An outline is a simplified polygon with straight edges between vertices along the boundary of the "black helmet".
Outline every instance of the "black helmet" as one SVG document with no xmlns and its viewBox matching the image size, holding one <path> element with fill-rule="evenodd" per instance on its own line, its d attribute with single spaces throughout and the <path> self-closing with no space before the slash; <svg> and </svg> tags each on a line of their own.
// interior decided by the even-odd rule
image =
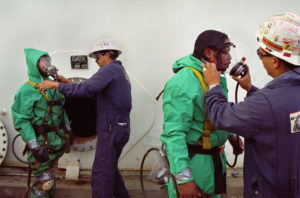
<svg viewBox="0 0 300 198">
<path fill-rule="evenodd" d="M 206 58 L 203 52 L 204 52 L 204 48 L 209 47 L 215 48 L 218 52 L 217 59 L 218 57 L 218 61 L 219 65 L 221 63 L 220 54 L 221 53 L 228 47 L 232 46 L 234 47 L 236 46 L 232 43 L 225 43 L 225 40 L 228 39 L 228 36 L 224 33 L 214 30 L 206 30 L 199 35 L 195 42 L 193 56 L 199 59 L 200 60 L 202 59 L 207 60 L 207 56 Z"/>
</svg>

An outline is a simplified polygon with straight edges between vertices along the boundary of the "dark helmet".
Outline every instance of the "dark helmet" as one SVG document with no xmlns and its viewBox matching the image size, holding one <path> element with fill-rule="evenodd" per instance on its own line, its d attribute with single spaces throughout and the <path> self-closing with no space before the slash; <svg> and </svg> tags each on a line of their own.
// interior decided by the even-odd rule
<svg viewBox="0 0 300 198">
<path fill-rule="evenodd" d="M 208 30 L 201 33 L 196 40 L 194 47 L 194 49 L 193 56 L 199 59 L 199 60 L 203 59 L 207 61 L 208 60 L 205 56 L 203 52 L 204 52 L 204 48 L 209 47 L 215 48 L 218 52 L 218 54 L 217 56 L 219 65 L 216 67 L 221 66 L 221 60 L 220 55 L 224 50 L 224 49 L 231 46 L 235 47 L 236 46 L 232 43 L 225 43 L 225 40 L 228 39 L 228 36 L 224 33 L 214 30 Z"/>
</svg>

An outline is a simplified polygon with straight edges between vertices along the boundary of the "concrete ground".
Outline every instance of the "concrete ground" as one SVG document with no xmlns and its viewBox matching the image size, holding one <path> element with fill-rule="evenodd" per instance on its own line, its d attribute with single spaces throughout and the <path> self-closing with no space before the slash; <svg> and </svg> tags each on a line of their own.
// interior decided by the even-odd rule
<svg viewBox="0 0 300 198">
<path fill-rule="evenodd" d="M 10 168 L 0 167 L 0 198 L 23 198 L 26 190 L 27 180 L 26 169 L 14 168 Z M 60 170 L 57 175 L 57 189 L 56 198 L 86 198 L 91 197 L 90 176 L 90 171 L 81 171 L 80 179 L 76 181 L 68 180 L 64 179 L 64 171 Z M 140 171 L 122 171 L 122 174 L 125 181 L 125 184 L 129 192 L 131 198 L 144 198 L 143 194 L 141 190 L 141 186 L 139 177 Z M 242 179 L 243 177 L 241 169 L 237 169 L 239 173 L 236 178 L 232 176 L 233 169 L 228 169 L 227 173 L 228 177 L 227 186 L 227 191 L 226 198 L 242 198 L 243 188 L 243 184 Z M 159 185 L 147 180 L 147 171 L 143 174 L 145 179 L 143 180 L 147 198 L 166 198 L 167 194 L 165 189 L 160 189 L 160 185 Z"/>
</svg>

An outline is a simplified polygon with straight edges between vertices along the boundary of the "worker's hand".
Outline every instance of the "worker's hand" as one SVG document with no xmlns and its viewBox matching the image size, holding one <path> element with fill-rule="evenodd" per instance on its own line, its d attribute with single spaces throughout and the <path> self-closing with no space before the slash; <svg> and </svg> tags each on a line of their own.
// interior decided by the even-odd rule
<svg viewBox="0 0 300 198">
<path fill-rule="evenodd" d="M 240 84 L 240 86 L 248 92 L 250 91 L 252 86 L 251 81 L 250 73 L 248 72 L 243 78 L 235 77 L 237 76 L 232 76 L 232 78 Z"/>
<path fill-rule="evenodd" d="M 215 64 L 213 63 L 211 63 L 207 62 L 202 64 L 204 79 L 207 86 L 211 86 L 217 84 L 221 83 L 220 82 L 220 73 L 217 69 Z"/>
<path fill-rule="evenodd" d="M 230 139 L 229 140 L 229 141 L 233 148 L 233 154 L 238 155 L 243 153 L 244 149 L 244 144 L 241 138 L 240 137 L 238 141 L 237 136 L 235 136 Z"/>
<path fill-rule="evenodd" d="M 36 147 L 38 148 L 32 149 L 32 151 L 33 155 L 37 161 L 41 163 L 45 162 L 49 160 L 49 154 L 47 150 L 40 146 Z"/>
<path fill-rule="evenodd" d="M 58 75 L 58 78 L 59 82 L 70 84 L 74 82 L 70 80 L 61 75 Z"/>
<path fill-rule="evenodd" d="M 180 198 L 197 198 L 202 196 L 202 192 L 198 187 L 196 183 L 193 180 L 186 183 L 180 184 L 178 184 L 178 186 L 179 190 Z"/>
<path fill-rule="evenodd" d="M 59 82 L 57 82 L 45 80 L 46 81 L 41 82 L 38 86 L 39 91 L 40 90 L 45 89 L 51 89 L 55 88 L 53 89 L 58 89 Z"/>
</svg>

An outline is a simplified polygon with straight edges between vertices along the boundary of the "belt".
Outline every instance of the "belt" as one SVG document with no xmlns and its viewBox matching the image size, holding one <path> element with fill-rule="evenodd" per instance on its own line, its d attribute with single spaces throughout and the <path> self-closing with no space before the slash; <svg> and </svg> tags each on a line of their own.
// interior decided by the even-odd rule
<svg viewBox="0 0 300 198">
<path fill-rule="evenodd" d="M 52 126 L 47 125 L 43 126 L 35 126 L 37 125 L 33 126 L 34 129 L 36 133 L 36 135 L 45 134 L 49 132 L 57 132 L 60 128 L 61 127 L 54 126 L 50 125 Z"/>
<path fill-rule="evenodd" d="M 222 174 L 222 164 L 220 156 L 220 154 L 222 154 L 224 150 L 224 146 L 212 148 L 213 149 L 203 149 L 202 146 L 198 145 L 191 145 L 187 144 L 189 156 L 191 158 L 196 154 L 201 154 L 212 155 L 214 166 L 214 176 L 215 190 L 215 194 L 219 194 L 226 193 L 226 173 L 224 174 Z"/>
</svg>

